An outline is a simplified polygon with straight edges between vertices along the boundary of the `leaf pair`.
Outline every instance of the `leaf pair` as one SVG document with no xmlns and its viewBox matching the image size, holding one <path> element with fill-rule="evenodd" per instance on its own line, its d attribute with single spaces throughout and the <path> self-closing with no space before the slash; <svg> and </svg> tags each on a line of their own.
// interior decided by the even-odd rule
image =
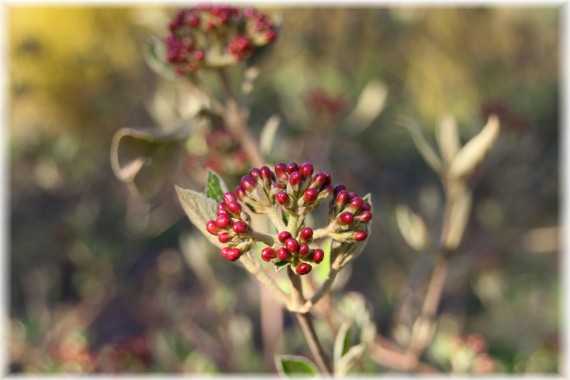
<svg viewBox="0 0 570 380">
<path fill-rule="evenodd" d="M 469 177 L 486 157 L 489 151 L 495 143 L 499 135 L 500 129 L 499 118 L 495 115 L 490 115 L 482 130 L 461 148 L 456 122 L 451 116 L 445 117 L 440 123 L 438 130 L 438 146 L 440 155 L 439 156 L 429 143 L 422 132 L 420 127 L 412 119 L 406 118 L 401 118 L 399 124 L 406 128 L 410 134 L 416 147 L 428 165 L 443 177 L 449 177 L 456 180 L 460 180 Z"/>
</svg>

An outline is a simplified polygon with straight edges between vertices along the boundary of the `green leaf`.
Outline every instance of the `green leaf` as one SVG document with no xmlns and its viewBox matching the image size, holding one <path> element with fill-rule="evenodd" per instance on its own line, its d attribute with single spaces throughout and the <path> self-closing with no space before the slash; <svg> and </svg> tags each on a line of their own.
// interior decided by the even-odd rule
<svg viewBox="0 0 570 380">
<path fill-rule="evenodd" d="M 275 266 L 276 273 L 277 273 L 284 269 L 289 263 L 288 261 L 281 261 L 274 264 Z"/>
<path fill-rule="evenodd" d="M 298 376 L 318 376 L 319 374 L 318 370 L 315 364 L 306 358 L 301 356 L 287 355 L 281 355 L 275 357 L 277 369 L 279 373 L 284 374 L 290 377 L 297 375 Z"/>
<path fill-rule="evenodd" d="M 335 339 L 333 352 L 334 354 L 334 360 L 336 364 L 345 354 L 349 350 L 351 346 L 352 341 L 351 330 L 351 324 L 348 322 L 344 322 L 340 327 Z"/>
<path fill-rule="evenodd" d="M 135 193 L 147 198 L 151 198 L 159 194 L 170 181 L 175 173 L 179 156 L 182 151 L 182 143 L 188 137 L 191 128 L 187 125 L 175 130 L 167 131 L 156 129 L 145 129 L 123 128 L 116 132 L 113 138 L 111 146 L 111 164 L 114 174 L 122 181 L 128 184 Z"/>
<path fill-rule="evenodd" d="M 223 180 L 220 175 L 208 168 L 208 176 L 205 191 L 206 196 L 216 201 L 217 202 L 221 202 L 224 194 L 229 191 L 227 186 Z"/>
<path fill-rule="evenodd" d="M 209 233 L 206 229 L 206 223 L 210 220 L 214 220 L 217 215 L 217 202 L 203 194 L 192 190 L 182 188 L 175 186 L 176 191 L 180 202 L 185 212 L 191 221 L 211 243 L 220 248 L 223 248 L 223 244 L 219 242 L 217 238 Z"/>
</svg>

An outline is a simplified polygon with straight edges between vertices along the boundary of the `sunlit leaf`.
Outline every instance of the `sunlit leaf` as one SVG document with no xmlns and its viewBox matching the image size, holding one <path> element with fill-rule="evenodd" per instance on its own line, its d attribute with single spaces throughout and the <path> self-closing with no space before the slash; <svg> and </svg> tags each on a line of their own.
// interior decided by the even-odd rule
<svg viewBox="0 0 570 380">
<path fill-rule="evenodd" d="M 444 238 L 444 247 L 449 250 L 453 250 L 457 248 L 463 236 L 469 217 L 471 211 L 472 197 L 471 193 L 465 188 L 463 188 L 451 206 L 449 221 L 449 225 L 446 236 Z"/>
<path fill-rule="evenodd" d="M 266 155 L 271 153 L 273 146 L 277 130 L 279 126 L 280 121 L 280 117 L 276 115 L 272 115 L 266 122 L 261 132 L 260 139 L 260 148 L 262 153 Z"/>
<path fill-rule="evenodd" d="M 440 122 L 437 129 L 437 135 L 439 148 L 442 158 L 448 167 L 460 149 L 460 143 L 457 125 L 454 117 L 450 115 L 446 115 Z"/>
<path fill-rule="evenodd" d="M 206 196 L 216 201 L 217 202 L 221 202 L 224 194 L 228 191 L 228 187 L 220 176 L 214 171 L 208 168 L 208 174 L 205 191 Z"/>
<path fill-rule="evenodd" d="M 466 144 L 456 155 L 451 164 L 449 171 L 450 176 L 454 178 L 461 178 L 468 177 L 485 158 L 499 136 L 500 128 L 499 118 L 495 115 L 491 115 L 488 119 L 487 123 L 479 133 L 469 141 Z"/>
<path fill-rule="evenodd" d="M 372 80 L 365 86 L 360 95 L 356 107 L 348 117 L 347 124 L 349 127 L 349 131 L 356 132 L 362 131 L 371 125 L 371 124 L 380 114 L 384 108 L 388 92 L 387 86 L 383 83 L 377 80 Z"/>
<path fill-rule="evenodd" d="M 278 372 L 285 375 L 289 377 L 294 376 L 318 376 L 319 374 L 318 370 L 315 364 L 305 357 L 292 355 L 281 355 L 275 357 Z"/>
<path fill-rule="evenodd" d="M 189 189 L 184 189 L 175 185 L 175 188 L 180 202 L 185 212 L 191 221 L 203 234 L 211 243 L 218 247 L 223 248 L 223 244 L 219 242 L 217 238 L 209 233 L 206 229 L 206 223 L 210 220 L 214 220 L 217 215 L 217 202 L 203 194 Z"/>
<path fill-rule="evenodd" d="M 429 243 L 429 234 L 426 226 L 422 218 L 404 205 L 398 205 L 396 208 L 396 220 L 401 233 L 408 245 L 418 251 L 425 250 Z"/>
</svg>

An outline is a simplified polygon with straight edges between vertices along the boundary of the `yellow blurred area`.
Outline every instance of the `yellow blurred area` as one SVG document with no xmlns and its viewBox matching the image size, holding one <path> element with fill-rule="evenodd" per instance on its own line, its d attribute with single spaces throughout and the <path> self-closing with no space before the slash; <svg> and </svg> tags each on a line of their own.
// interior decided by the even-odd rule
<svg viewBox="0 0 570 380">
<path fill-rule="evenodd" d="M 9 65 L 9 74 L 11 81 L 11 111 L 10 125 L 11 133 L 16 135 L 25 134 L 31 129 L 55 129 L 64 128 L 69 124 L 90 123 L 85 114 L 93 113 L 96 99 L 112 89 L 114 78 L 113 73 L 124 72 L 135 66 L 132 60 L 140 58 L 136 40 L 133 36 L 129 10 L 116 8 L 56 7 L 11 7 L 8 11 Z"/>
</svg>

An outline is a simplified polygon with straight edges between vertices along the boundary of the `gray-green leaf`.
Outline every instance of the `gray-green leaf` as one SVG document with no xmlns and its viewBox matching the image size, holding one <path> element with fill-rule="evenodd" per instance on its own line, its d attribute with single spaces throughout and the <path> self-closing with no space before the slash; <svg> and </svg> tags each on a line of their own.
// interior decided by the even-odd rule
<svg viewBox="0 0 570 380">
<path fill-rule="evenodd" d="M 306 358 L 301 356 L 287 355 L 281 355 L 275 357 L 278 372 L 287 376 L 290 377 L 297 375 L 298 376 L 318 376 L 319 374 L 318 370 L 316 366 L 313 362 Z"/>
<path fill-rule="evenodd" d="M 216 201 L 217 202 L 221 202 L 224 194 L 229 191 L 227 186 L 219 174 L 208 168 L 208 174 L 206 186 L 205 191 L 206 196 Z"/>
<path fill-rule="evenodd" d="M 223 248 L 223 244 L 219 242 L 217 238 L 209 233 L 206 229 L 206 223 L 210 220 L 215 220 L 217 213 L 217 202 L 203 194 L 189 189 L 184 189 L 175 185 L 175 188 L 180 202 L 185 212 L 191 221 L 203 234 L 210 242 L 218 247 Z"/>
</svg>

